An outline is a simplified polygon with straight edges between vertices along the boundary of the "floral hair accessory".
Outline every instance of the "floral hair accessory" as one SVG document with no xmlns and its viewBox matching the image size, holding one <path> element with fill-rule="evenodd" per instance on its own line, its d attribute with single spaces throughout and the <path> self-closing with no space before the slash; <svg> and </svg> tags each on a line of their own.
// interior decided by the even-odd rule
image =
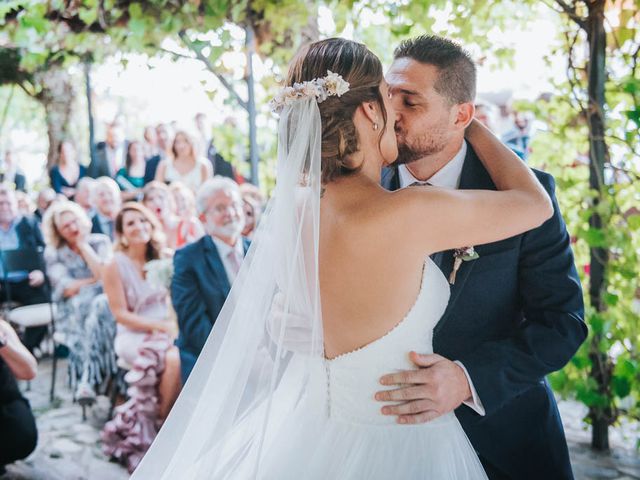
<svg viewBox="0 0 640 480">
<path fill-rule="evenodd" d="M 336 96 L 340 97 L 344 94 L 349 91 L 350 84 L 339 75 L 328 70 L 326 76 L 322 78 L 318 78 L 300 83 L 294 83 L 294 85 L 282 88 L 269 103 L 271 110 L 275 113 L 280 113 L 286 105 L 291 105 L 295 100 L 310 98 L 315 98 L 318 103 L 321 103 L 330 96 Z"/>
</svg>

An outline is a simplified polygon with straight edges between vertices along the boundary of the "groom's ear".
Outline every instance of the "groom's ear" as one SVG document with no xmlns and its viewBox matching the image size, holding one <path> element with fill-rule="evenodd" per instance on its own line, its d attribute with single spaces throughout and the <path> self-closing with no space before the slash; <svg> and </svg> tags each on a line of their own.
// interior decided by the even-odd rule
<svg viewBox="0 0 640 480">
<path fill-rule="evenodd" d="M 471 122 L 475 114 L 475 107 L 473 103 L 462 103 L 457 105 L 457 110 L 456 114 L 455 125 L 463 129 L 465 129 Z"/>
</svg>

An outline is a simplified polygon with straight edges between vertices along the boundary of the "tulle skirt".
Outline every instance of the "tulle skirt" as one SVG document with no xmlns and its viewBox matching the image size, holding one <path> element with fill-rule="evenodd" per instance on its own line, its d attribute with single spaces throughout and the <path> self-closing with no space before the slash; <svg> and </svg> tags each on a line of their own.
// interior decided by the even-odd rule
<svg viewBox="0 0 640 480">
<path fill-rule="evenodd" d="M 272 414 L 271 418 L 279 417 L 279 421 L 270 422 L 264 442 L 245 442 L 249 431 L 260 430 L 262 415 L 249 417 L 224 443 L 220 451 L 206 455 L 179 476 L 184 480 L 224 479 L 243 480 L 250 479 L 273 480 L 364 480 L 481 480 L 487 478 L 479 459 L 453 412 L 427 423 L 418 425 L 382 425 L 355 423 L 323 415 L 316 409 L 309 410 L 302 404 L 288 413 L 278 409 L 282 415 Z M 259 450 L 256 443 L 261 443 Z"/>
<path fill-rule="evenodd" d="M 454 414 L 449 414 L 426 424 L 416 425 L 369 425 L 355 424 L 319 416 L 312 418 L 296 415 L 284 424 L 278 436 L 268 449 L 261 464 L 261 479 L 370 479 L 386 479 L 474 480 L 487 478 L 481 464 L 466 435 Z"/>
</svg>

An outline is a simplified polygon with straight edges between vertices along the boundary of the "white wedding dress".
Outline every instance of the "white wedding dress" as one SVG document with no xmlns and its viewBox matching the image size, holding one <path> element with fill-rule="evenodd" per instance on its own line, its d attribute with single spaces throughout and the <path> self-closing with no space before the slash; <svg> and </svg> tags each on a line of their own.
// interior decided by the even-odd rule
<svg viewBox="0 0 640 480">
<path fill-rule="evenodd" d="M 487 478 L 476 454 L 455 415 L 450 413 L 427 423 L 415 425 L 397 424 L 397 417 L 381 415 L 382 403 L 374 399 L 374 394 L 383 389 L 379 381 L 380 377 L 391 372 L 416 368 L 407 355 L 412 350 L 423 353 L 432 353 L 433 330 L 446 308 L 450 296 L 449 284 L 437 266 L 430 258 L 425 263 L 421 288 L 414 305 L 402 321 L 386 335 L 359 349 L 339 356 L 318 366 L 315 380 L 318 389 L 289 416 L 266 451 L 264 466 L 266 479 L 405 479 L 458 480 Z M 325 408 L 319 408 L 316 402 L 323 402 Z M 308 412 L 325 412 L 320 415 L 313 415 Z"/>
<path fill-rule="evenodd" d="M 363 347 L 330 360 L 318 361 L 309 380 L 309 385 L 304 398 L 294 404 L 292 398 L 288 398 L 288 385 L 297 385 L 300 380 L 298 372 L 308 371 L 308 359 L 299 358 L 300 368 L 296 369 L 294 358 L 287 371 L 288 379 L 283 379 L 274 395 L 258 475 L 250 462 L 237 462 L 232 459 L 243 454 L 241 445 L 234 438 L 242 438 L 247 430 L 258 429 L 262 411 L 258 408 L 228 440 L 216 464 L 206 468 L 206 457 L 185 474 L 184 479 L 224 478 L 231 479 L 259 478 L 267 480 L 384 479 L 475 480 L 487 478 L 478 457 L 454 414 L 449 413 L 425 424 L 409 425 L 397 424 L 395 416 L 384 416 L 380 410 L 383 404 L 374 399 L 374 394 L 383 388 L 378 379 L 386 373 L 416 368 L 408 357 L 409 350 L 431 354 L 433 330 L 446 308 L 450 296 L 449 284 L 435 263 L 428 258 L 425 263 L 421 288 L 413 306 L 404 318 L 384 336 Z M 228 469 L 221 466 L 229 460 Z"/>
</svg>

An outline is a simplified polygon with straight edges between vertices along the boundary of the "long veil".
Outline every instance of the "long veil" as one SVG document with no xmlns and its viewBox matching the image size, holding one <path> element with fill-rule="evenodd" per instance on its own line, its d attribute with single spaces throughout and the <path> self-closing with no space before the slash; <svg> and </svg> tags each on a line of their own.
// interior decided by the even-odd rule
<svg viewBox="0 0 640 480">
<path fill-rule="evenodd" d="M 261 461 L 268 446 L 269 432 L 277 430 L 278 422 L 312 391 L 311 373 L 322 364 L 323 344 L 318 273 L 318 252 L 321 181 L 320 169 L 321 125 L 319 109 L 315 98 L 303 98 L 289 104 L 281 112 L 278 130 L 277 184 L 240 272 L 200 356 L 176 403 L 154 442 L 133 475 L 133 479 L 170 479 L 255 478 L 261 476 Z"/>
</svg>

